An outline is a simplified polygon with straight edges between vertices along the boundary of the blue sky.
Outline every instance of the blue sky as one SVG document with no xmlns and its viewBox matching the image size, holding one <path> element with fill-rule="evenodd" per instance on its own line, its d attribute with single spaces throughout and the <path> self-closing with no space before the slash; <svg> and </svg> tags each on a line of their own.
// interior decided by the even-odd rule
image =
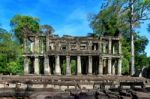
<svg viewBox="0 0 150 99">
<path fill-rule="evenodd" d="M 48 24 L 54 27 L 55 31 L 55 34 L 59 34 L 61 36 L 65 34 L 75 36 L 84 36 L 88 34 L 86 33 L 92 32 L 91 28 L 89 26 L 88 16 L 93 13 L 97 13 L 99 10 L 101 6 L 102 0 L 0 0 L 0 21 L 1 27 L 6 28 L 4 29 L 10 30 L 10 25 L 9 27 L 10 21 L 10 20 L 13 16 L 17 14 L 29 15 L 40 18 L 39 19 L 41 24 Z M 147 24 L 150 23 L 150 21 L 148 21 L 142 25 L 138 30 L 139 31 L 141 35 L 145 35 L 150 41 L 150 33 L 147 32 Z M 146 49 L 146 51 L 150 57 L 150 44 L 149 44 Z"/>
</svg>

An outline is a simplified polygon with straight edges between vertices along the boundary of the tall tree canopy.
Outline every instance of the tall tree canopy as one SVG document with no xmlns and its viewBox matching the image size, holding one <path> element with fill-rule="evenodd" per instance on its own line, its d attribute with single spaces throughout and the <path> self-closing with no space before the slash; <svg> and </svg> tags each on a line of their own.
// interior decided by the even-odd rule
<svg viewBox="0 0 150 99">
<path fill-rule="evenodd" d="M 54 28 L 50 25 L 44 24 L 45 25 L 40 25 L 39 22 L 40 20 L 37 18 L 31 16 L 21 15 L 16 15 L 11 19 L 10 24 L 12 28 L 12 30 L 15 34 L 17 38 L 20 42 L 21 43 L 23 43 L 23 40 L 24 34 L 39 34 L 37 33 L 52 34 L 54 32 Z"/>
<path fill-rule="evenodd" d="M 134 29 L 140 26 L 140 22 L 149 18 L 150 16 L 149 12 L 150 6 L 150 1 L 148 0 L 106 0 L 106 1 L 102 6 L 100 12 L 92 17 L 90 26 L 92 27 L 93 31 L 94 34 L 98 36 L 107 35 L 115 36 L 119 34 L 117 33 L 122 33 L 123 37 L 123 56 L 124 54 L 123 62 L 124 70 L 129 70 L 124 68 L 129 68 L 130 59 L 132 56 L 132 62 L 131 60 L 132 65 L 130 69 L 132 70 L 131 74 L 135 73 L 134 72 L 134 53 L 136 53 L 136 58 L 139 56 L 144 54 L 146 57 L 144 50 L 148 42 L 148 39 L 145 37 L 143 37 L 136 33 Z M 134 43 L 136 46 L 135 50 L 134 48 Z M 142 46 L 142 48 L 140 47 L 137 46 Z M 131 41 L 131 45 L 130 47 L 130 43 Z M 137 61 L 136 65 L 138 63 Z M 131 49 L 131 54 L 130 52 Z M 135 40 L 137 41 L 134 41 Z M 143 64 L 144 66 L 144 63 Z"/>
<path fill-rule="evenodd" d="M 53 27 L 49 25 L 45 24 L 46 25 L 41 25 L 40 28 L 41 33 L 51 34 L 55 31 Z"/>
<path fill-rule="evenodd" d="M 16 15 L 11 19 L 10 24 L 11 26 L 13 31 L 20 42 L 21 43 L 23 43 L 23 38 L 24 34 L 35 34 L 39 32 L 40 27 L 39 23 L 39 19 L 31 16 L 17 15 Z"/>
</svg>

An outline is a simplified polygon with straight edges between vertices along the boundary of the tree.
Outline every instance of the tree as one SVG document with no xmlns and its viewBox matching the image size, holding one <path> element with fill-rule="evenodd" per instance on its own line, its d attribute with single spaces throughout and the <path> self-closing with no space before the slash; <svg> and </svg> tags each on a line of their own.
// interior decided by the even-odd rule
<svg viewBox="0 0 150 99">
<path fill-rule="evenodd" d="M 134 52 L 135 54 L 134 46 L 135 40 L 134 42 L 134 37 L 136 33 L 135 33 L 134 29 L 140 25 L 141 20 L 145 20 L 148 19 L 149 16 L 150 2 L 149 0 L 107 0 L 106 3 L 103 4 L 102 9 L 98 14 L 93 17 L 92 16 L 91 27 L 93 28 L 93 32 L 97 34 L 99 34 L 99 36 L 104 35 L 115 35 L 119 33 L 122 33 L 125 38 L 124 39 L 123 45 L 128 45 L 126 41 L 124 40 L 127 40 L 129 44 L 129 40 L 131 43 L 130 48 L 125 48 L 124 47 L 124 51 L 127 50 L 125 51 L 131 50 L 131 55 L 128 56 L 130 56 L 132 61 L 131 62 L 131 74 L 133 75 L 135 71 L 134 70 L 135 65 L 134 64 Z"/>
<path fill-rule="evenodd" d="M 21 56 L 22 52 L 21 47 L 17 42 L 13 41 L 13 35 L 5 30 L 6 29 L 0 28 L 0 73 L 7 74 L 11 74 L 9 73 L 15 74 L 19 74 L 23 72 L 23 66 L 20 64 L 22 64 L 22 60 Z"/>
<path fill-rule="evenodd" d="M 40 27 L 39 23 L 39 19 L 31 16 L 20 15 L 16 15 L 11 19 L 10 24 L 12 28 L 12 30 L 15 34 L 17 38 L 20 42 L 21 43 L 23 43 L 23 38 L 24 34 L 35 34 L 39 32 Z"/>
<path fill-rule="evenodd" d="M 41 33 L 44 33 L 51 34 L 55 31 L 53 27 L 49 25 L 45 24 L 47 25 L 41 25 L 40 28 Z"/>
<path fill-rule="evenodd" d="M 131 75 L 134 75 L 135 73 L 135 56 L 134 41 L 134 31 L 133 33 L 134 29 L 133 31 L 134 26 L 136 23 L 141 21 L 142 20 L 147 20 L 149 16 L 148 15 L 149 11 L 148 13 L 148 9 L 150 8 L 150 1 L 146 0 L 129 0 L 129 8 L 130 8 L 129 12 L 129 16 L 130 30 L 131 47 Z"/>
</svg>

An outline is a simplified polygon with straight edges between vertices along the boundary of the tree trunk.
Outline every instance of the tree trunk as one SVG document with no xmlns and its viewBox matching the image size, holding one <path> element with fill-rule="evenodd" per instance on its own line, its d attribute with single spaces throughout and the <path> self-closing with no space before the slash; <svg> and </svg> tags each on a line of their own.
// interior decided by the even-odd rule
<svg viewBox="0 0 150 99">
<path fill-rule="evenodd" d="M 130 32 L 131 46 L 131 75 L 134 75 L 135 73 L 135 52 L 134 43 L 134 39 L 133 26 L 133 0 L 130 0 L 130 14 L 131 12 L 130 19 Z"/>
</svg>

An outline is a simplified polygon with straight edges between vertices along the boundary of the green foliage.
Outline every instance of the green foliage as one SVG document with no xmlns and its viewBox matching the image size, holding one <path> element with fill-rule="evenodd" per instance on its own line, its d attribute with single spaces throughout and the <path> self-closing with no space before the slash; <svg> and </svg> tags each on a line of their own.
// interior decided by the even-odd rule
<svg viewBox="0 0 150 99">
<path fill-rule="evenodd" d="M 135 36 L 135 50 L 136 54 L 141 54 L 145 53 L 145 49 L 147 44 L 148 44 L 148 38 L 144 36 L 141 36 L 137 34 Z"/>
<path fill-rule="evenodd" d="M 150 65 L 149 63 L 149 59 L 146 54 L 140 54 L 135 56 L 136 64 L 135 64 L 137 69 L 141 70 L 144 65 L 146 67 Z"/>
<path fill-rule="evenodd" d="M 21 64 L 18 62 L 13 61 L 8 63 L 7 64 L 7 68 L 6 69 L 8 73 L 17 74 L 23 74 L 23 68 L 22 64 Z"/>
<path fill-rule="evenodd" d="M 0 73 L 7 74 L 13 73 L 11 74 L 17 74 L 22 73 L 23 69 L 22 69 L 23 67 L 21 65 L 22 60 L 21 57 L 22 54 L 20 53 L 22 53 L 21 46 L 12 39 L 12 34 L 7 32 L 5 29 L 0 28 Z M 14 69 L 11 68 L 14 67 Z"/>
<path fill-rule="evenodd" d="M 62 74 L 64 74 L 65 76 L 66 72 L 66 60 L 64 60 L 63 63 L 62 70 Z"/>
<path fill-rule="evenodd" d="M 70 64 L 71 68 L 71 72 L 72 74 L 76 74 L 76 60 L 71 60 Z M 62 70 L 62 74 L 64 74 L 65 76 L 66 72 L 66 60 L 63 61 Z"/>
<path fill-rule="evenodd" d="M 150 69 L 150 57 L 147 57 L 147 63 L 146 67 L 149 67 Z"/>
<path fill-rule="evenodd" d="M 97 34 L 99 36 L 107 35 L 111 36 L 118 35 L 119 32 L 126 29 L 127 28 L 126 24 L 124 24 L 122 16 L 120 16 L 121 10 L 121 6 L 123 2 L 122 1 L 114 2 L 118 0 L 116 0 L 112 1 L 114 0 L 108 0 L 113 2 L 108 3 L 108 2 L 105 4 L 106 3 L 102 4 L 106 6 L 102 7 L 102 11 L 101 9 L 100 12 L 98 14 L 94 15 L 93 16 L 91 19 L 91 23 L 90 25 L 92 28 L 94 32 L 94 34 Z"/>
<path fill-rule="evenodd" d="M 71 62 L 71 72 L 72 74 L 76 74 L 76 68 L 77 64 L 76 66 L 76 62 L 77 61 L 73 60 Z"/>
<path fill-rule="evenodd" d="M 122 73 L 126 75 L 130 74 L 129 73 L 129 61 L 125 58 L 123 58 L 123 62 Z"/>
<path fill-rule="evenodd" d="M 148 0 L 134 0 L 133 7 L 134 5 L 134 11 L 133 9 L 134 14 L 135 15 L 131 16 L 131 12 L 129 4 L 131 3 L 127 0 L 106 0 L 98 14 L 92 16 L 90 25 L 93 30 L 93 33 L 87 34 L 94 37 L 97 36 L 105 36 L 103 35 L 111 36 L 115 36 L 121 33 L 123 37 L 122 43 L 123 47 L 122 46 L 123 54 L 123 70 L 122 70 L 124 74 L 128 74 L 129 72 L 129 66 L 131 54 L 130 53 L 131 48 L 130 45 L 131 40 L 130 39 L 130 27 L 131 17 L 133 17 L 132 23 L 134 28 L 137 27 L 141 26 L 140 25 L 141 20 L 146 20 L 149 16 L 150 15 L 148 10 L 150 9 L 150 1 Z M 143 66 L 150 65 L 148 62 L 149 62 L 149 58 L 146 56 L 145 52 L 145 48 L 148 43 L 148 39 L 146 37 L 142 36 L 141 37 L 138 33 L 134 32 L 135 44 L 135 51 L 136 57 L 135 55 L 136 62 L 135 64 L 137 69 L 141 68 Z M 149 32 L 150 30 L 150 24 L 149 26 Z M 142 62 L 138 61 L 141 60 Z"/>
<path fill-rule="evenodd" d="M 40 29 L 39 23 L 39 19 L 37 18 L 35 18 L 31 16 L 17 15 L 16 15 L 11 19 L 10 24 L 11 26 L 13 31 L 20 42 L 21 43 L 23 43 L 23 38 L 24 34 L 35 34 L 39 32 L 39 27 Z"/>
</svg>

